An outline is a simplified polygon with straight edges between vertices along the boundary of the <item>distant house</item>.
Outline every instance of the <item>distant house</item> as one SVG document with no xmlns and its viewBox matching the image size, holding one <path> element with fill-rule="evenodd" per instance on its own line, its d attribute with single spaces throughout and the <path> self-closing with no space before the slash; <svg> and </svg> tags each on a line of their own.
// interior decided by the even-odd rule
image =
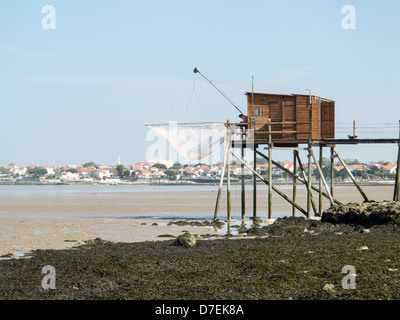
<svg viewBox="0 0 400 320">
<path fill-rule="evenodd" d="M 82 168 L 78 168 L 77 170 L 79 174 L 83 176 L 86 176 L 90 175 L 91 171 L 91 169 L 90 168 L 86 168 L 80 167 Z"/>
<path fill-rule="evenodd" d="M 360 171 L 361 171 L 368 168 L 367 165 L 352 165 L 348 166 L 348 167 L 351 172 Z"/>
<path fill-rule="evenodd" d="M 284 168 L 288 170 L 293 172 L 293 162 L 289 161 L 282 161 Z"/>
<path fill-rule="evenodd" d="M 138 178 L 141 179 L 149 179 L 153 177 L 152 174 L 152 172 L 146 169 L 141 169 L 137 175 Z"/>
<path fill-rule="evenodd" d="M 62 172 L 60 178 L 63 180 L 70 181 L 79 180 L 80 178 L 79 173 L 75 173 L 64 171 L 66 172 Z"/>
<path fill-rule="evenodd" d="M 375 163 L 371 163 L 367 165 L 368 169 L 374 171 L 375 171 L 379 170 L 381 166 L 379 165 L 381 164 Z"/>
<path fill-rule="evenodd" d="M 111 177 L 110 171 L 108 170 L 104 170 L 98 169 L 94 172 L 94 176 L 100 179 L 107 178 Z"/>
<path fill-rule="evenodd" d="M 382 167 L 382 169 L 383 171 L 391 174 L 396 173 L 397 165 L 396 163 L 388 163 L 388 164 Z"/>
<path fill-rule="evenodd" d="M 55 167 L 47 166 L 42 167 L 45 168 L 47 170 L 47 174 L 50 175 L 54 174 L 55 173 L 54 168 Z"/>
<path fill-rule="evenodd" d="M 26 175 L 27 169 L 26 167 L 21 167 L 15 166 L 10 169 L 10 173 L 12 174 L 21 176 Z"/>
</svg>

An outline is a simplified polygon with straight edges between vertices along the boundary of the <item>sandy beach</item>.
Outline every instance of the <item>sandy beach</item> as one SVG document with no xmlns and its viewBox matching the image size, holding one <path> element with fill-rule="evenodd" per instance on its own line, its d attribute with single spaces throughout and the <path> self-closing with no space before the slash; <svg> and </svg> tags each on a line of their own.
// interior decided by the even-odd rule
<svg viewBox="0 0 400 320">
<path fill-rule="evenodd" d="M 210 227 L 167 225 L 171 221 L 190 219 L 211 220 L 214 214 L 217 187 L 207 191 L 199 191 L 189 187 L 182 191 L 171 188 L 167 191 L 141 192 L 85 192 L 74 194 L 3 194 L 0 198 L 0 255 L 18 257 L 29 251 L 39 249 L 60 249 L 73 247 L 95 238 L 116 242 L 132 242 L 166 240 L 159 235 L 177 236 L 185 232 L 202 235 L 223 235 L 227 230 Z M 363 201 L 357 189 L 352 185 L 336 187 L 334 196 L 343 203 Z M 364 189 L 369 198 L 377 201 L 391 199 L 393 190 L 393 186 L 365 186 Z M 291 206 L 275 193 L 273 199 L 273 218 L 291 216 Z M 257 215 L 264 221 L 267 217 L 267 195 L 265 187 L 259 187 L 257 202 Z M 232 191 L 233 217 L 240 217 L 240 190 Z M 253 213 L 252 190 L 246 190 L 246 217 L 251 217 Z M 219 219 L 226 220 L 226 196 L 224 191 L 221 201 Z M 297 194 L 297 202 L 305 208 L 306 192 L 305 188 L 299 188 Z M 283 191 L 291 198 L 291 189 L 287 187 Z M 329 206 L 328 200 L 324 199 L 324 209 Z M 319 196 L 314 192 L 316 202 Z M 303 216 L 299 211 L 296 216 Z"/>
</svg>

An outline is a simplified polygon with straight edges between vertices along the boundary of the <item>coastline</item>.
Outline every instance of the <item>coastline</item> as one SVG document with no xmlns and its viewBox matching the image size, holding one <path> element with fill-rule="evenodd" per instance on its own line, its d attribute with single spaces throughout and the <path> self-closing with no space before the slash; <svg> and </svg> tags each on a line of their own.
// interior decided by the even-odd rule
<svg viewBox="0 0 400 320">
<path fill-rule="evenodd" d="M 146 181 L 121 181 L 112 183 L 112 182 L 97 181 L 93 182 L 83 181 L 70 181 L 61 183 L 59 179 L 55 180 L 43 180 L 38 182 L 34 181 L 12 182 L 0 181 L 0 185 L 172 185 L 170 186 L 177 185 L 191 186 L 194 185 L 219 185 L 220 181 L 219 179 L 211 180 L 205 180 L 204 182 L 192 181 L 170 181 L 166 182 Z M 378 186 L 387 185 L 394 186 L 394 180 L 384 180 L 382 181 L 358 181 L 357 183 L 362 186 Z M 291 185 L 293 184 L 292 180 L 278 181 L 273 180 L 273 185 Z M 335 181 L 333 185 L 338 186 L 354 185 L 352 181 Z M 245 181 L 245 186 L 252 186 L 254 182 L 250 181 Z M 231 185 L 239 185 L 242 183 L 239 181 L 231 181 Z M 257 181 L 257 186 L 263 186 L 266 184 L 260 181 Z M 317 185 L 319 181 L 313 180 L 313 185 Z M 298 182 L 297 185 L 302 185 L 302 183 Z M 224 180 L 224 185 L 226 182 Z"/>
</svg>

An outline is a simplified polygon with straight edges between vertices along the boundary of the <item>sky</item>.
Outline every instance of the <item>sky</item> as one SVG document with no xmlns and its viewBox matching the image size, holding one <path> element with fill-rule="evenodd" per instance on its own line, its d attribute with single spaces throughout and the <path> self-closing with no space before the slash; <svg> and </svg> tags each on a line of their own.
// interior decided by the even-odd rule
<svg viewBox="0 0 400 320">
<path fill-rule="evenodd" d="M 116 164 L 118 156 L 125 165 L 148 160 L 146 153 L 155 140 L 146 124 L 176 122 L 239 121 L 237 111 L 220 93 L 198 74 L 192 73 L 195 66 L 242 110 L 246 109 L 245 91 L 252 91 L 252 78 L 255 92 L 286 93 L 312 94 L 336 100 L 336 138 L 345 138 L 352 133 L 352 124 L 355 119 L 358 138 L 399 138 L 400 104 L 399 80 L 400 68 L 400 1 L 283 0 L 279 1 L 207 1 L 114 1 L 0 0 L 0 165 L 15 164 L 59 165 L 80 164 L 91 161 L 101 164 Z M 356 158 L 362 161 L 396 160 L 398 148 L 394 145 L 360 145 L 355 147 L 337 146 L 342 158 Z M 291 153 L 275 151 L 276 160 L 292 159 Z M 169 147 L 167 157 L 177 161 L 176 151 Z M 342 11 L 347 4 L 356 11 Z M 49 4 L 55 11 L 44 10 Z"/>
</svg>

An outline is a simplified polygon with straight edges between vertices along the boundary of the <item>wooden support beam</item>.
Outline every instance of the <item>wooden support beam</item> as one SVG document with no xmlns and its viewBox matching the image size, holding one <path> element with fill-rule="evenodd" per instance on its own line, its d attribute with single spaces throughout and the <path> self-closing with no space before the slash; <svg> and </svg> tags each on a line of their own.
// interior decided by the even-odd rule
<svg viewBox="0 0 400 320">
<path fill-rule="evenodd" d="M 298 174 L 294 174 L 289 170 L 284 167 L 278 163 L 272 160 L 272 163 L 279 168 L 291 176 L 296 178 L 299 181 L 305 185 L 307 185 L 307 179 L 304 179 L 300 178 Z M 299 164 L 300 168 L 303 172 L 302 174 L 304 178 L 304 169 L 302 166 L 298 152 L 295 153 L 295 158 L 299 160 Z M 268 161 L 269 158 L 260 152 L 258 150 L 257 153 L 259 155 Z M 336 204 L 340 205 L 344 204 L 338 200 L 334 198 L 333 199 L 333 200 Z M 322 194 L 325 198 L 329 199 L 328 193 L 322 192 Z M 312 185 L 312 189 L 317 192 L 319 192 L 319 189 Z"/>
<path fill-rule="evenodd" d="M 333 204 L 333 200 L 331 195 L 330 194 L 328 186 L 323 174 L 322 170 L 320 166 L 312 149 L 311 150 L 312 156 L 319 172 L 320 178 L 321 179 L 323 183 L 327 193 L 328 193 L 329 199 L 331 203 L 332 206 Z M 320 191 L 321 193 L 322 189 L 320 186 Z"/>
<path fill-rule="evenodd" d="M 307 190 L 307 218 L 310 218 L 311 216 L 311 206 L 312 188 L 311 189 L 312 182 L 312 163 L 311 159 L 312 157 L 311 152 L 312 154 L 312 148 L 311 144 L 309 144 L 308 153 L 307 157 L 308 157 L 308 179 Z M 315 215 L 316 214 L 316 210 L 314 210 Z"/>
<path fill-rule="evenodd" d="M 231 197 L 230 178 L 230 154 L 228 151 L 227 162 L 227 221 L 232 221 L 231 212 Z M 229 150 L 230 152 L 230 147 Z"/>
<path fill-rule="evenodd" d="M 241 168 L 241 217 L 244 221 L 245 217 L 245 179 L 244 170 L 244 166 L 242 163 Z M 244 160 L 244 146 L 242 143 L 241 150 L 241 156 Z M 242 129 L 243 131 L 243 128 Z"/>
<path fill-rule="evenodd" d="M 294 206 L 301 212 L 305 215 L 307 216 L 307 212 L 301 207 L 290 199 L 283 193 L 279 190 L 273 186 L 271 185 L 272 190 L 273 190 L 277 193 L 283 198 Z M 247 167 L 252 173 L 256 174 L 259 179 L 266 184 L 269 185 L 269 181 L 268 181 L 264 178 L 257 172 L 255 171 L 246 163 L 238 156 L 231 151 L 230 152 L 231 156 L 232 155 Z"/>
<path fill-rule="evenodd" d="M 333 145 L 330 149 L 331 153 L 330 160 L 330 177 L 331 181 L 330 182 L 330 186 L 331 196 L 334 197 L 334 157 L 334 147 Z"/>
<path fill-rule="evenodd" d="M 253 172 L 253 220 L 254 222 L 257 217 L 257 177 Z M 256 170 L 256 161 L 257 155 L 256 150 L 256 146 L 254 146 L 253 153 L 253 168 L 255 172 Z"/>
<path fill-rule="evenodd" d="M 299 163 L 300 170 L 303 177 L 303 181 L 304 181 L 307 188 L 308 190 L 308 178 L 306 176 L 304 168 L 301 160 L 299 156 L 299 154 L 297 154 L 297 159 Z M 311 202 L 315 215 L 317 212 L 317 210 L 314 199 L 312 193 L 311 196 Z M 311 183 L 311 188 L 313 188 L 313 186 Z M 300 182 L 300 179 L 299 180 Z"/>
<path fill-rule="evenodd" d="M 364 201 L 368 202 L 369 200 L 368 198 L 361 187 L 357 182 L 352 174 L 345 163 L 340 156 L 335 148 L 334 147 L 334 151 L 336 155 L 336 156 L 339 160 L 348 174 L 351 179 L 363 197 L 364 199 Z"/>
<path fill-rule="evenodd" d="M 322 176 L 323 178 L 322 170 L 318 170 L 320 171 L 319 178 L 319 216 L 322 216 Z M 323 149 L 322 145 L 320 145 L 319 148 L 319 167 L 322 168 Z M 327 189 L 326 190 L 329 194 L 329 189 Z M 331 200 L 331 204 L 332 206 L 332 202 Z M 314 161 L 316 162 L 315 158 Z"/>
<path fill-rule="evenodd" d="M 268 156 L 269 154 L 268 161 L 268 182 L 269 180 L 268 189 L 268 219 L 272 219 L 272 190 L 271 192 L 272 186 L 272 141 L 271 132 L 268 136 Z M 270 132 L 271 130 L 271 124 L 269 120 L 268 129 Z"/>
<path fill-rule="evenodd" d="M 398 156 L 397 163 L 396 174 L 394 190 L 394 195 L 393 200 L 396 201 L 400 201 L 400 142 L 398 145 Z"/>
<path fill-rule="evenodd" d="M 217 220 L 218 218 L 219 204 L 220 202 L 221 192 L 223 184 L 224 176 L 226 168 L 228 155 L 230 150 L 230 146 L 231 144 L 229 131 L 230 131 L 229 125 L 228 126 L 228 138 L 226 142 L 225 152 L 224 155 L 223 166 L 221 174 L 220 182 L 217 195 L 215 210 L 214 215 L 214 220 Z M 229 119 L 227 123 L 230 124 L 229 123 Z"/>
<path fill-rule="evenodd" d="M 297 169 L 297 161 L 296 154 L 299 151 L 295 150 L 293 152 L 293 190 L 293 202 L 296 202 L 297 183 L 296 175 Z M 293 205 L 292 207 L 292 216 L 295 217 L 296 215 L 296 209 Z"/>
</svg>

